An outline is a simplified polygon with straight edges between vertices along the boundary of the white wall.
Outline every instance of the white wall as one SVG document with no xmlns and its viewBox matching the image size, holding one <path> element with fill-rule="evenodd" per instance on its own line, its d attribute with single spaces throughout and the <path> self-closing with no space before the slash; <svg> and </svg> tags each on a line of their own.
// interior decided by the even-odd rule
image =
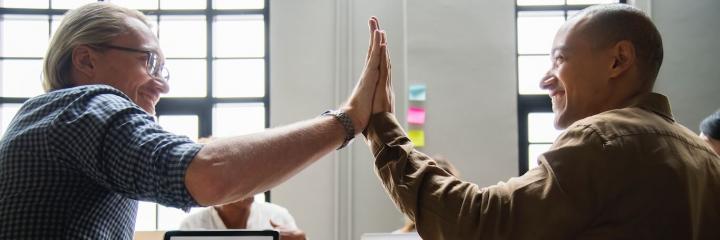
<svg viewBox="0 0 720 240">
<path fill-rule="evenodd" d="M 337 84 L 335 80 L 335 56 L 334 41 L 336 34 L 334 30 L 335 23 L 335 8 L 333 0 L 300 1 L 292 0 L 270 1 L 271 97 L 271 126 L 277 126 L 313 117 L 327 108 L 332 108 L 334 100 L 334 88 Z M 272 201 L 287 207 L 294 216 L 300 227 L 304 229 L 311 239 L 335 239 L 334 196 L 336 195 L 334 181 L 335 163 L 332 158 L 326 157 L 272 191 Z"/>
<path fill-rule="evenodd" d="M 720 1 L 714 0 L 681 1 L 665 0 L 652 0 L 651 5 L 651 14 L 663 38 L 664 50 L 664 61 L 656 85 L 656 91 L 665 94 L 669 97 L 674 116 L 678 121 L 694 131 L 699 132 L 698 125 L 701 120 L 720 108 L 720 48 L 718 44 L 720 37 Z"/>
<path fill-rule="evenodd" d="M 271 126 L 277 126 L 317 116 L 326 109 L 336 108 L 344 101 L 354 85 L 362 69 L 368 42 L 367 20 L 372 14 L 382 18 L 382 26 L 389 31 L 392 47 L 396 84 L 401 87 L 404 81 L 403 38 L 403 1 L 299 0 L 270 1 L 271 44 Z M 358 239 L 363 232 L 389 231 L 400 226 L 403 219 L 387 197 L 373 173 L 372 158 L 362 140 L 358 140 L 352 146 L 324 158 L 273 191 L 272 201 L 288 208 L 295 217 L 299 225 L 313 239 Z"/>
<path fill-rule="evenodd" d="M 509 1 L 444 0 L 440 1 L 408 1 L 407 13 L 408 82 L 413 83 L 425 83 L 428 87 L 428 99 L 425 105 L 428 112 L 426 130 L 426 147 L 423 152 L 445 155 L 460 171 L 463 178 L 481 185 L 489 185 L 516 175 L 518 171 L 516 95 L 516 84 L 514 16 L 514 3 Z"/>
<path fill-rule="evenodd" d="M 367 18 L 372 15 L 379 16 L 382 27 L 388 31 L 393 65 L 394 82 L 400 119 L 404 119 L 406 106 L 406 89 L 409 83 L 424 83 L 428 85 L 426 140 L 428 153 L 445 155 L 459 168 L 465 179 L 485 186 L 517 175 L 516 70 L 514 12 L 514 1 L 478 0 L 362 0 L 272 0 L 270 5 L 271 43 L 271 125 L 278 126 L 313 117 L 327 109 L 337 107 L 346 97 L 359 75 L 367 46 Z M 372 170 L 372 158 L 361 139 L 350 147 L 326 157 L 273 190 L 272 201 L 288 208 L 312 240 L 357 239 L 365 232 L 388 232 L 402 225 L 402 217 L 385 194 Z M 650 9 L 663 37 L 665 45 L 665 61 L 659 77 L 657 91 L 669 95 L 676 117 L 695 131 L 699 120 L 720 106 L 720 73 L 715 71 L 719 65 L 716 60 L 720 52 L 714 42 L 720 38 L 716 25 L 720 22 L 720 1 L 710 0 L 699 1 L 643 0 L 644 8 Z"/>
</svg>

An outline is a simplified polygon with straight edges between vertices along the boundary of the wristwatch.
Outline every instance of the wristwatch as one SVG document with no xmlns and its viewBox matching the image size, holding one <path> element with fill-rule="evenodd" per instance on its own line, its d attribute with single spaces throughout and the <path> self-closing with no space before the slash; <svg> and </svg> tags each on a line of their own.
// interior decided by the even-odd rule
<svg viewBox="0 0 720 240">
<path fill-rule="evenodd" d="M 355 136 L 355 131 L 354 126 L 352 120 L 346 113 L 341 110 L 328 110 L 324 112 L 319 116 L 332 116 L 339 121 L 345 130 L 347 134 L 342 145 L 336 149 L 339 150 L 351 143 Z"/>
</svg>

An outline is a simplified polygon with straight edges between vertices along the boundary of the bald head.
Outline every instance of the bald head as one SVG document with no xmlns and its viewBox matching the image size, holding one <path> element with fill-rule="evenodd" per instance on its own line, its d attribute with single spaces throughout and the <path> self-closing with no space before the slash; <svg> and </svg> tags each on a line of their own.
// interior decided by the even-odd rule
<svg viewBox="0 0 720 240">
<path fill-rule="evenodd" d="M 624 40 L 630 41 L 634 46 L 641 77 L 644 80 L 643 89 L 651 91 L 663 60 L 663 53 L 662 40 L 658 30 L 647 15 L 638 9 L 626 4 L 603 4 L 586 8 L 574 16 L 572 20 L 578 20 L 582 19 L 584 22 L 582 29 L 578 29 L 598 48 L 605 48 Z"/>
</svg>

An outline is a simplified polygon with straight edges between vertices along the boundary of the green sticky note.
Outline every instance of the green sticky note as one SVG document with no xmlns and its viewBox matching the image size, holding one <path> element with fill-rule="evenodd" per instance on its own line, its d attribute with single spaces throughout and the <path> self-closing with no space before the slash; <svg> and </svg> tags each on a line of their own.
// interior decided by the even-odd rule
<svg viewBox="0 0 720 240">
<path fill-rule="evenodd" d="M 409 130 L 408 135 L 409 139 L 411 140 L 415 147 L 424 147 L 425 143 L 424 131 L 422 130 Z"/>
</svg>

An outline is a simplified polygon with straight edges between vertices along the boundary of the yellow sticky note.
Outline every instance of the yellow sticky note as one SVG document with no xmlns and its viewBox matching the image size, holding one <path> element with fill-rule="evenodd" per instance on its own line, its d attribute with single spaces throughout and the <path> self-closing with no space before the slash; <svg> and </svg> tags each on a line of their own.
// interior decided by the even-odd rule
<svg viewBox="0 0 720 240">
<path fill-rule="evenodd" d="M 424 131 L 422 130 L 409 130 L 408 135 L 409 138 L 413 143 L 415 147 L 424 147 L 425 143 Z"/>
</svg>

